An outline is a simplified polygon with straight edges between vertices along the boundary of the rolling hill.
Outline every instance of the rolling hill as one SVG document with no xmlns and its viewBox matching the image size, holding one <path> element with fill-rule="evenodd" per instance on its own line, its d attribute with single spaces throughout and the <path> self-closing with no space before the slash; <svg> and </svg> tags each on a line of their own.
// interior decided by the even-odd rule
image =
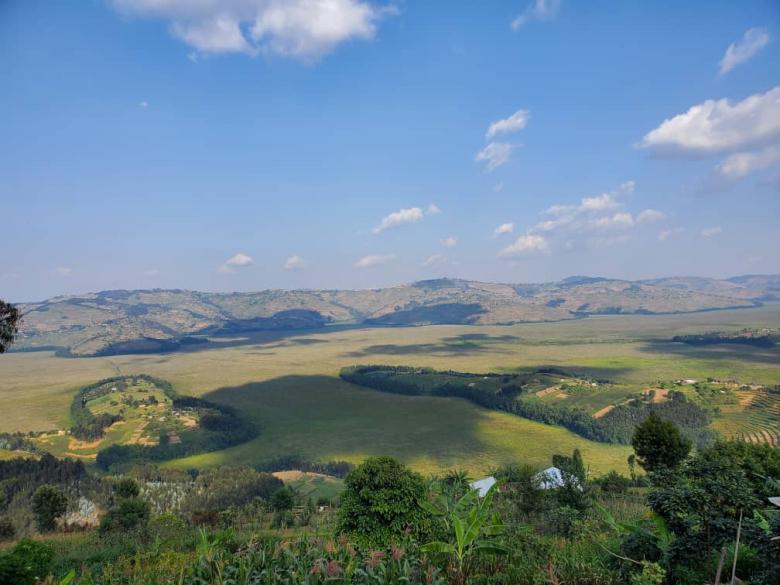
<svg viewBox="0 0 780 585">
<path fill-rule="evenodd" d="M 17 350 L 57 349 L 64 355 L 85 356 L 172 351 L 208 340 L 206 336 L 239 334 L 252 331 L 316 329 L 334 325 L 403 326 L 438 324 L 477 324 L 488 325 L 565 320 L 595 315 L 679 313 L 755 306 L 761 300 L 777 298 L 780 276 L 747 276 L 724 280 L 692 278 L 672 278 L 638 282 L 592 277 L 571 277 L 558 282 L 538 284 L 498 284 L 445 278 L 380 289 L 354 290 L 270 290 L 242 293 L 212 293 L 182 290 L 120 290 L 56 297 L 43 302 L 22 304 L 24 319 Z"/>
</svg>

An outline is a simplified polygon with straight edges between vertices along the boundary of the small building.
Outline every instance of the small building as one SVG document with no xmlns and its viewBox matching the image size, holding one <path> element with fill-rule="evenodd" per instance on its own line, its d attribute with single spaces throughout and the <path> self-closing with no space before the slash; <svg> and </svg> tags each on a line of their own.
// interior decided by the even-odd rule
<svg viewBox="0 0 780 585">
<path fill-rule="evenodd" d="M 556 467 L 552 466 L 538 473 L 535 477 L 539 482 L 542 489 L 553 489 L 561 487 L 564 485 L 563 477 L 560 469 Z"/>
<path fill-rule="evenodd" d="M 484 497 L 497 481 L 495 477 L 491 476 L 478 480 L 474 481 L 469 484 L 471 488 L 478 491 L 479 497 Z"/>
</svg>

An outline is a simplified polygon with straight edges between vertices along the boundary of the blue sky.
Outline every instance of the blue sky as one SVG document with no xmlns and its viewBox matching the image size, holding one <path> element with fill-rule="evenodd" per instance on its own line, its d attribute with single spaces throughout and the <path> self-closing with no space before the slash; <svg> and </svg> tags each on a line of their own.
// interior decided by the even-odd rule
<svg viewBox="0 0 780 585">
<path fill-rule="evenodd" d="M 681 274 L 716 276 L 780 271 L 780 5 L 775 1 L 648 2 L 547 0 L 380 3 L 363 0 L 99 0 L 70 1 L 8 0 L 0 4 L 0 178 L 5 241 L 0 259 L 0 296 L 17 301 L 110 288 L 183 288 L 221 291 L 275 288 L 358 288 L 383 286 L 443 275 L 504 282 L 550 281 L 574 274 L 643 278 Z"/>
</svg>

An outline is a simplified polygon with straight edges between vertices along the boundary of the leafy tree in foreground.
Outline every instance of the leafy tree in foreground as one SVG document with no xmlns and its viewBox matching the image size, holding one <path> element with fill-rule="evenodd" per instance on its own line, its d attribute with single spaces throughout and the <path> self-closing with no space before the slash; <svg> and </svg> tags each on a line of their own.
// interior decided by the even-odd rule
<svg viewBox="0 0 780 585">
<path fill-rule="evenodd" d="M 338 527 L 340 532 L 349 534 L 362 546 L 385 547 L 388 543 L 399 542 L 408 534 L 418 538 L 428 536 L 432 525 L 431 515 L 420 505 L 427 495 L 426 483 L 420 475 L 411 471 L 391 457 L 376 457 L 368 459 L 349 474 L 345 480 L 345 490 L 342 495 Z"/>
<path fill-rule="evenodd" d="M 18 332 L 18 328 L 21 321 L 21 314 L 17 307 L 0 299 L 0 354 L 8 350 L 11 345 L 14 341 Z"/>
<path fill-rule="evenodd" d="M 640 465 L 649 472 L 659 471 L 665 469 L 673 469 L 679 466 L 688 455 L 691 449 L 691 442 L 682 436 L 677 426 L 672 422 L 663 420 L 656 413 L 651 413 L 645 421 L 637 426 L 632 441 L 632 445 L 638 457 Z"/>
<path fill-rule="evenodd" d="M 56 519 L 63 515 L 67 507 L 67 498 L 62 489 L 56 486 L 46 484 L 40 486 L 33 495 L 32 500 L 32 510 L 36 520 L 37 527 L 40 532 L 49 532 L 54 530 L 56 526 Z"/>
</svg>

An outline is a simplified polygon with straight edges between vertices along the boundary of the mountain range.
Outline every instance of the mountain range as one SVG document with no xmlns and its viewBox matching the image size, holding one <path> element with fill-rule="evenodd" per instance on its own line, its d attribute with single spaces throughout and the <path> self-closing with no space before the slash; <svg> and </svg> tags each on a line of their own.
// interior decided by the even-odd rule
<svg viewBox="0 0 780 585">
<path fill-rule="evenodd" d="M 211 336 L 270 330 L 318 329 L 341 323 L 376 327 L 439 324 L 506 324 L 583 318 L 590 315 L 680 313 L 756 306 L 764 301 L 780 300 L 780 275 L 747 275 L 726 279 L 694 277 L 673 277 L 639 281 L 577 276 L 556 282 L 537 284 L 503 284 L 444 278 L 385 288 L 360 290 L 267 290 L 256 292 L 216 293 L 181 290 L 116 290 L 56 297 L 42 302 L 22 304 L 23 322 L 16 350 L 27 351 L 54 349 L 70 357 L 172 351 L 185 345 L 205 342 Z"/>
</svg>

